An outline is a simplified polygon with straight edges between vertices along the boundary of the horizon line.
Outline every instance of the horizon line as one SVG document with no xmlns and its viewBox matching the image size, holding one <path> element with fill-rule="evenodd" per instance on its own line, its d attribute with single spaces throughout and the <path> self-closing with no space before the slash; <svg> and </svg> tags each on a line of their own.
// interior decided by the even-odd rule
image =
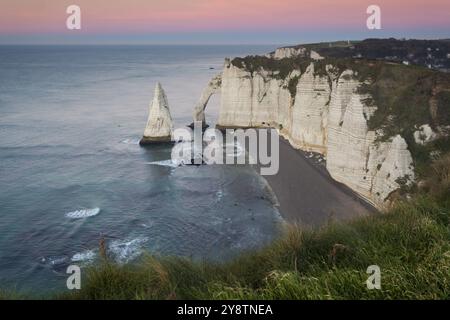
<svg viewBox="0 0 450 320">
<path fill-rule="evenodd" d="M 250 44 L 242 43 L 0 43 L 0 46 L 51 46 L 49 45 L 56 46 L 144 46 L 148 45 L 161 46 L 241 46 L 245 45 L 250 46 L 257 46 L 280 45 L 287 45 L 280 43 L 248 43 Z"/>
<path fill-rule="evenodd" d="M 450 36 L 440 37 L 406 37 L 386 36 L 384 37 L 359 37 L 352 39 L 341 39 L 337 40 L 335 39 L 311 41 L 289 41 L 277 43 L 271 43 L 267 42 L 257 43 L 231 42 L 214 42 L 210 43 L 206 42 L 195 42 L 191 43 L 187 42 L 175 42 L 171 43 L 159 42 L 132 42 L 134 41 L 126 42 L 106 42 L 98 41 L 97 43 L 89 41 L 87 42 L 65 42 L 28 42 L 18 43 L 10 42 L 0 42 L 0 46 L 151 46 L 219 46 L 285 46 L 320 43 L 331 43 L 344 41 L 357 42 L 369 39 L 390 39 L 392 38 L 398 40 L 437 40 L 446 41 L 450 40 Z"/>
</svg>

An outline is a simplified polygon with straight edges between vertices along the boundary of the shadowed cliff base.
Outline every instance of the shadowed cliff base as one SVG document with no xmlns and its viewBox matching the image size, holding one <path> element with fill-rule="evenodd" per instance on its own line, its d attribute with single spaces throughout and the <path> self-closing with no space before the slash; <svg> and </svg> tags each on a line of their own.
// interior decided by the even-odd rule
<svg viewBox="0 0 450 320">
<path fill-rule="evenodd" d="M 306 157 L 306 153 L 302 151 L 294 149 L 286 140 L 280 137 L 280 162 L 278 174 L 271 176 L 265 176 L 277 197 L 280 204 L 280 212 L 286 220 L 305 226 L 316 227 L 324 225 L 332 221 L 340 221 L 375 213 L 378 211 L 349 188 L 342 184 L 337 182 L 330 177 L 324 166 L 314 163 L 314 160 Z"/>
<path fill-rule="evenodd" d="M 170 145 L 174 143 L 171 138 L 171 136 L 167 136 L 163 137 L 144 137 L 140 140 L 139 144 L 142 146 L 153 145 L 163 144 L 167 144 Z"/>
<path fill-rule="evenodd" d="M 264 176 L 276 197 L 282 217 L 287 221 L 303 227 L 320 227 L 333 222 L 343 221 L 378 213 L 376 208 L 347 186 L 334 180 L 327 171 L 324 158 L 320 155 L 300 150 L 294 149 L 287 140 L 277 135 L 279 142 L 279 169 L 277 174 Z M 227 129 L 251 129 L 247 127 L 236 127 L 216 125 L 216 128 L 224 133 Z M 267 153 L 273 158 L 271 148 L 270 135 L 267 135 Z M 253 127 L 253 129 L 265 131 L 270 128 L 266 127 Z M 248 140 L 244 148 L 248 151 Z M 262 168 L 259 163 L 258 169 Z"/>
</svg>

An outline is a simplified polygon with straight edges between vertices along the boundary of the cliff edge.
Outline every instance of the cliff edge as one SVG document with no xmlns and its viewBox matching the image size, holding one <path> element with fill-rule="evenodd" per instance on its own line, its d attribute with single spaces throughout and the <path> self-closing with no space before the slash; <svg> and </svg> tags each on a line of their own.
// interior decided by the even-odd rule
<svg viewBox="0 0 450 320">
<path fill-rule="evenodd" d="M 333 178 L 349 187 L 380 209 L 387 207 L 400 191 L 412 187 L 420 176 L 420 168 L 435 156 L 449 149 L 450 115 L 450 74 L 415 65 L 407 65 L 390 61 L 349 57 L 319 57 L 306 46 L 263 56 L 253 56 L 226 60 L 220 80 L 220 91 L 215 87 L 204 90 L 208 92 L 219 91 L 221 95 L 220 113 L 217 126 L 221 128 L 234 127 L 274 127 L 296 148 L 321 153 L 326 159 L 326 168 Z"/>
</svg>

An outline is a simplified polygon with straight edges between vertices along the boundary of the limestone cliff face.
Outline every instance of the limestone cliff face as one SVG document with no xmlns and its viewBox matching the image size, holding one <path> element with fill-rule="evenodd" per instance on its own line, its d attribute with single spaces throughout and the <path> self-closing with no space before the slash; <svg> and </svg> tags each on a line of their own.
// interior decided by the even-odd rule
<svg viewBox="0 0 450 320">
<path fill-rule="evenodd" d="M 204 110 L 206 107 L 209 101 L 210 97 L 214 94 L 219 92 L 221 87 L 222 78 L 222 74 L 218 74 L 213 78 L 210 81 L 205 89 L 204 89 L 198 102 L 194 109 L 193 117 L 194 121 L 200 121 L 205 122 L 205 117 Z"/>
<path fill-rule="evenodd" d="M 289 138 L 293 146 L 298 148 L 325 153 L 326 151 L 326 142 L 327 136 L 326 131 L 328 116 L 328 104 L 330 100 L 331 89 L 329 84 L 328 77 L 314 75 L 314 64 L 311 64 L 299 78 L 295 99 L 292 108 L 291 122 L 287 128 L 289 128 L 286 134 Z"/>
<path fill-rule="evenodd" d="M 353 78 L 353 71 L 347 70 L 341 74 L 337 80 L 332 83 L 332 92 L 330 101 L 327 128 L 327 142 L 326 146 L 327 168 L 334 179 L 345 184 L 379 207 L 383 207 L 388 196 L 401 186 L 397 179 L 403 178 L 407 181 L 412 181 L 414 177 L 413 161 L 404 139 L 398 135 L 386 142 L 377 142 L 377 132 L 368 130 L 367 122 L 374 113 L 375 108 L 366 106 L 364 102 L 368 97 L 364 95 L 358 94 L 356 90 L 361 84 Z"/>
<path fill-rule="evenodd" d="M 276 59 L 281 59 L 288 58 L 296 56 L 305 56 L 307 51 L 306 48 L 305 48 L 304 48 L 282 47 L 284 48 L 278 48 L 272 53 L 267 55 L 268 57 Z"/>
<path fill-rule="evenodd" d="M 413 161 L 404 138 L 399 135 L 380 143 L 377 137 L 382 133 L 369 130 L 368 121 L 377 108 L 373 106 L 369 107 L 364 103 L 369 96 L 358 93 L 358 88 L 363 84 L 357 80 L 353 71 L 349 70 L 339 73 L 330 64 L 326 68 L 326 74 L 315 73 L 315 62 L 311 63 L 302 74 L 299 70 L 294 70 L 286 78 L 276 77 L 278 73 L 261 69 L 251 72 L 233 65 L 230 61 L 226 61 L 221 79 L 221 103 L 218 127 L 261 127 L 268 126 L 276 128 L 295 148 L 322 153 L 327 158 L 327 169 L 334 179 L 348 186 L 379 208 L 383 208 L 389 203 L 388 196 L 403 184 L 414 179 Z M 298 80 L 296 86 L 292 86 L 292 79 Z"/>
<path fill-rule="evenodd" d="M 164 91 L 159 83 L 155 86 L 154 96 L 152 102 L 149 109 L 149 115 L 143 138 L 141 139 L 140 144 L 142 145 L 155 143 L 168 142 L 172 141 L 172 135 L 173 127 L 172 120 L 169 108 L 167 97 Z"/>
<path fill-rule="evenodd" d="M 292 103 L 292 98 L 287 88 L 288 80 L 277 79 L 275 75 L 271 72 L 262 71 L 253 75 L 247 71 L 236 67 L 227 60 L 222 76 L 221 103 L 218 125 L 224 127 L 258 127 L 282 123 L 287 125 L 290 120 L 290 107 Z M 298 72 L 294 71 L 287 79 L 294 77 Z"/>
</svg>

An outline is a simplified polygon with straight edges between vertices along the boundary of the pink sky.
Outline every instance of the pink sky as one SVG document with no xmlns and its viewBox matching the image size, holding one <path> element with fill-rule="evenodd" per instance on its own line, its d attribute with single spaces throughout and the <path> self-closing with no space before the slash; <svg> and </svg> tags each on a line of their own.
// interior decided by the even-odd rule
<svg viewBox="0 0 450 320">
<path fill-rule="evenodd" d="M 33 33 L 59 33 L 65 31 L 66 7 L 71 4 L 78 4 L 82 10 L 83 32 L 92 33 L 168 32 L 216 31 L 239 30 L 280 30 L 292 28 L 364 28 L 366 16 L 365 10 L 369 4 L 378 4 L 382 10 L 383 28 L 391 28 L 450 27 L 450 0 L 411 0 L 407 1 L 391 0 L 374 1 L 358 0 L 113 0 L 58 0 L 0 0 L 1 5 L 0 16 L 0 34 Z"/>
<path fill-rule="evenodd" d="M 450 0 L 266 0 L 0 0 L 0 43 L 63 43 L 73 41 L 95 43 L 103 41 L 116 42 L 125 42 L 178 43 L 182 42 L 197 43 L 288 43 L 302 41 L 357 39 L 372 37 L 385 37 L 450 38 Z M 67 31 L 66 26 L 66 8 L 73 4 L 80 6 L 82 11 L 82 31 Z M 382 12 L 382 30 L 375 32 L 366 29 L 367 7 L 372 4 L 380 5 Z"/>
</svg>

